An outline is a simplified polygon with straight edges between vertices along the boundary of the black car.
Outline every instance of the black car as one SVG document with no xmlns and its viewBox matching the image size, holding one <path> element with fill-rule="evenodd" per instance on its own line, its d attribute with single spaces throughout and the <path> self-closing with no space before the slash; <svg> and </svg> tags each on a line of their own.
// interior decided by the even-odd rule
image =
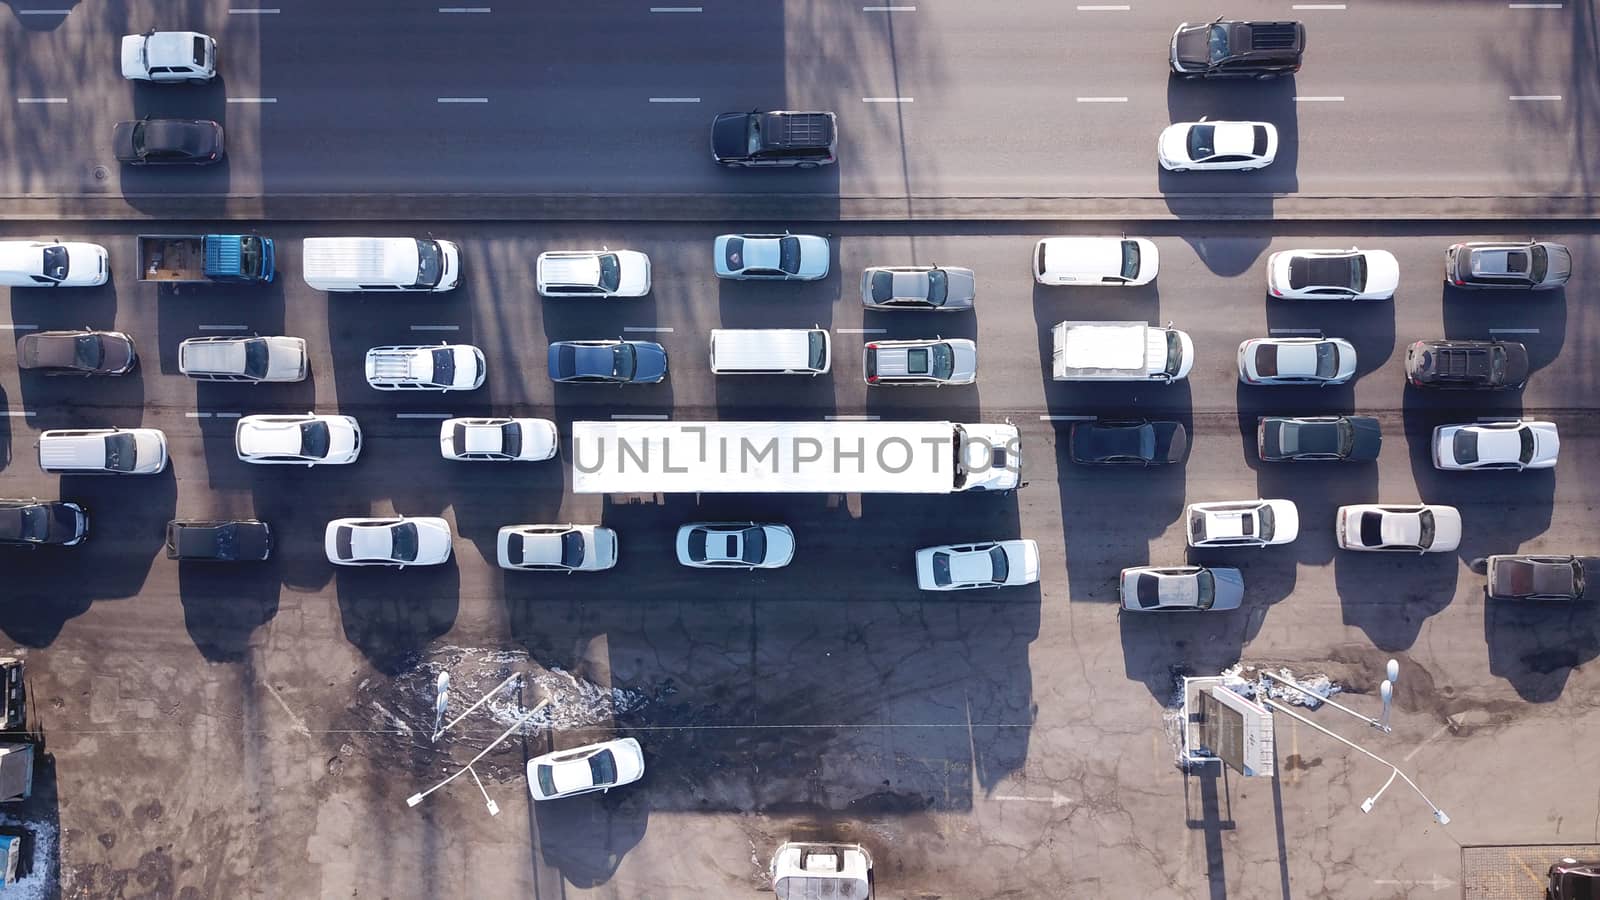
<svg viewBox="0 0 1600 900">
<path fill-rule="evenodd" d="M 1335 460 L 1349 462 L 1370 462 L 1378 458 L 1382 442 L 1381 428 L 1376 418 L 1361 416 L 1324 416 L 1320 417 L 1262 417 L 1258 419 L 1258 456 L 1264 461 Z"/>
<path fill-rule="evenodd" d="M 1600 557 L 1532 555 L 1493 555 L 1486 558 L 1487 593 L 1490 599 L 1519 600 L 1582 600 L 1585 594 L 1586 576 L 1600 569 Z"/>
<path fill-rule="evenodd" d="M 1600 897 L 1600 860 L 1579 860 L 1569 857 L 1551 865 L 1548 870 L 1547 900 L 1595 900 Z"/>
<path fill-rule="evenodd" d="M 1513 390 L 1523 388 L 1531 369 L 1525 345 L 1517 342 L 1493 340 L 1429 340 L 1415 342 L 1408 347 L 1405 364 L 1409 382 L 1415 387 L 1443 389 Z"/>
<path fill-rule="evenodd" d="M 129 336 L 120 332 L 84 330 L 36 332 L 23 335 L 17 342 L 18 368 L 24 370 L 40 370 L 49 374 L 66 373 L 121 375 L 130 372 L 137 363 L 135 348 Z"/>
<path fill-rule="evenodd" d="M 1172 74 L 1186 79 L 1205 78 L 1244 78 L 1269 79 L 1298 72 L 1305 47 L 1305 30 L 1302 23 L 1293 21 L 1268 22 L 1227 20 L 1220 17 L 1209 23 L 1182 23 L 1171 38 L 1169 61 Z"/>
<path fill-rule="evenodd" d="M 114 128 L 113 147 L 117 160 L 132 165 L 210 165 L 220 160 L 224 152 L 224 136 L 222 127 L 216 121 L 202 120 L 145 118 L 140 120 L 119 122 Z"/>
<path fill-rule="evenodd" d="M 80 504 L 62 501 L 42 501 L 35 499 L 0 499 L 0 544 L 31 547 L 41 545 L 74 546 L 80 543 L 87 537 L 89 525 L 87 513 Z"/>
<path fill-rule="evenodd" d="M 811 168 L 836 162 L 837 133 L 835 116 L 832 112 L 754 111 L 747 113 L 730 112 L 717 115 L 712 123 L 711 146 L 714 161 L 726 167 L 786 167 Z"/>
<path fill-rule="evenodd" d="M 668 367 L 668 358 L 665 350 L 660 344 L 644 341 L 614 340 L 553 342 L 548 346 L 547 365 L 549 377 L 557 383 L 658 383 L 666 378 Z"/>
<path fill-rule="evenodd" d="M 212 521 L 188 520 L 175 520 L 168 523 L 166 542 L 166 557 L 175 560 L 233 562 L 238 561 L 261 561 L 269 558 L 273 543 L 269 525 L 256 520 Z"/>
<path fill-rule="evenodd" d="M 1167 421 L 1131 420 L 1099 420 L 1092 422 L 1080 422 L 1073 425 L 1069 439 L 1071 459 L 1076 463 L 1095 465 L 1132 465 L 1151 466 L 1178 462 L 1183 458 L 1187 447 L 1187 433 L 1182 423 Z"/>
</svg>

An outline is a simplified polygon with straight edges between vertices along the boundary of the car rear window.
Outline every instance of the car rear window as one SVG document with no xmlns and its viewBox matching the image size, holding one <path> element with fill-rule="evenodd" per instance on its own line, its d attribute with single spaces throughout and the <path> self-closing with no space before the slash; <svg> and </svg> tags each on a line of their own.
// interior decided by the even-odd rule
<svg viewBox="0 0 1600 900">
<path fill-rule="evenodd" d="M 1252 151 L 1256 157 L 1264 157 L 1268 148 L 1268 133 L 1266 127 L 1259 125 L 1253 126 L 1253 133 L 1254 139 Z"/>
</svg>

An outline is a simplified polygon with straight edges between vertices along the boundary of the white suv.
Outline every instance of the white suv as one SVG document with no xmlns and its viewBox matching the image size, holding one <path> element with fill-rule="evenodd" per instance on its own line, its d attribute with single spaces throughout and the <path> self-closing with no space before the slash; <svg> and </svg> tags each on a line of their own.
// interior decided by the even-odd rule
<svg viewBox="0 0 1600 900">
<path fill-rule="evenodd" d="M 40 469 L 50 473 L 147 475 L 163 472 L 168 462 L 167 442 L 163 431 L 151 428 L 100 428 L 96 429 L 61 429 L 44 431 L 40 435 L 37 447 Z"/>
<path fill-rule="evenodd" d="M 365 373 L 369 385 L 375 389 L 392 391 L 429 390 L 447 391 L 474 390 L 482 386 L 485 376 L 486 366 L 483 352 L 474 346 L 442 344 L 437 346 L 415 345 L 396 345 L 372 348 L 366 354 Z"/>
<path fill-rule="evenodd" d="M 543 297 L 641 297 L 649 293 L 651 286 L 651 270 L 648 256 L 640 251 L 603 249 L 596 251 L 549 251 L 539 254 L 536 265 L 537 292 Z"/>
<path fill-rule="evenodd" d="M 1190 547 L 1262 547 L 1292 542 L 1298 535 L 1298 512 L 1294 502 L 1284 499 L 1256 499 L 1258 500 L 1210 502 L 1191 504 L 1186 509 L 1187 542 Z"/>
</svg>

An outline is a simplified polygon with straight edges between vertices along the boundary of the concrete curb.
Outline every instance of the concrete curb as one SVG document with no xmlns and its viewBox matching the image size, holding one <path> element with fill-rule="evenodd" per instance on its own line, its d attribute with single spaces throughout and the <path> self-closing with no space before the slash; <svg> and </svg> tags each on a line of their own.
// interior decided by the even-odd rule
<svg viewBox="0 0 1600 900">
<path fill-rule="evenodd" d="M 890 197 L 807 194 L 394 194 L 244 195 L 29 195 L 0 197 L 0 221 L 92 220 L 405 221 L 646 221 L 679 222 L 780 220 L 788 222 L 1027 221 L 1250 221 L 1587 220 L 1600 218 L 1600 197 L 1580 194 L 1479 196 L 1202 194 L 1095 196 L 988 196 Z"/>
</svg>

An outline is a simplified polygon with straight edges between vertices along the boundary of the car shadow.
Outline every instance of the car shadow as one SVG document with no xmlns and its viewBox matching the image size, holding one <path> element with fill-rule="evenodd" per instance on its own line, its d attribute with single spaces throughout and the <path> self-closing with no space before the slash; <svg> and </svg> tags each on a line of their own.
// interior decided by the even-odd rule
<svg viewBox="0 0 1600 900">
<path fill-rule="evenodd" d="M 344 635 L 378 671 L 391 676 L 409 668 L 430 642 L 447 633 L 454 624 L 459 608 L 460 575 L 454 555 L 443 565 L 409 567 L 403 570 L 377 567 L 340 567 L 335 575 L 337 597 Z"/>
<path fill-rule="evenodd" d="M 1506 680 L 1524 702 L 1547 703 L 1559 699 L 1573 670 L 1600 656 L 1600 633 L 1591 609 L 1582 603 L 1492 600 L 1485 598 L 1484 627 L 1490 673 Z"/>
<path fill-rule="evenodd" d="M 276 546 L 273 558 L 264 562 L 238 563 L 168 562 L 178 568 L 178 587 L 188 633 L 203 657 L 212 662 L 237 662 L 246 659 L 251 639 L 257 628 L 271 621 L 278 611 L 281 576 Z M 276 543 L 281 534 L 274 528 L 273 536 Z"/>
</svg>

